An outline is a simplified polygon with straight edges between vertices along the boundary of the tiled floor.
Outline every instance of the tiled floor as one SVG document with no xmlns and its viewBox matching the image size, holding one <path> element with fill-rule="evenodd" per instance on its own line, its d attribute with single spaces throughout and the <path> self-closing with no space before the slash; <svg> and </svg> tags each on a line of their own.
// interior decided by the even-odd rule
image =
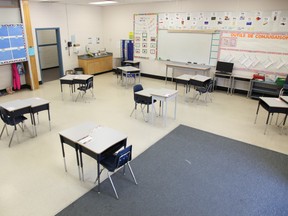
<svg viewBox="0 0 288 216">
<path fill-rule="evenodd" d="M 254 123 L 257 101 L 249 99 L 241 95 L 228 95 L 224 92 L 218 91 L 213 93 L 213 102 L 206 105 L 200 101 L 191 102 L 191 98 L 185 101 L 183 87 L 179 86 L 179 94 L 177 104 L 177 120 L 172 120 L 173 104 L 169 103 L 167 127 L 163 126 L 161 117 L 157 117 L 154 124 L 144 121 L 139 112 L 137 119 L 129 116 L 134 105 L 132 87 L 126 88 L 117 83 L 116 76 L 111 73 L 94 76 L 94 87 L 95 99 L 90 98 L 88 93 L 87 98 L 88 104 L 81 101 L 73 102 L 69 94 L 68 86 L 64 86 L 64 100 L 61 99 L 59 80 L 47 82 L 36 91 L 22 90 L 11 95 L 0 97 L 0 103 L 15 99 L 31 97 L 40 97 L 51 101 L 52 130 L 49 129 L 46 112 L 40 113 L 40 123 L 38 127 L 38 137 L 30 138 L 29 133 L 18 131 L 19 139 L 19 144 L 15 136 L 10 149 L 8 146 L 9 137 L 4 134 L 0 142 L 0 162 L 1 166 L 0 179 L 0 215 L 21 215 L 25 216 L 40 215 L 53 215 L 95 186 L 93 183 L 96 175 L 96 162 L 88 157 L 84 156 L 85 171 L 85 182 L 79 182 L 74 149 L 66 147 L 66 157 L 68 172 L 64 171 L 63 161 L 58 132 L 84 121 L 93 121 L 99 124 L 114 128 L 127 134 L 129 144 L 133 144 L 133 154 L 135 158 L 151 145 L 164 136 L 180 124 L 183 124 L 273 150 L 288 154 L 287 129 L 283 135 L 279 135 L 280 129 L 274 125 L 269 126 L 267 134 L 263 135 L 267 113 L 261 108 L 256 126 Z M 142 78 L 141 81 L 144 87 L 163 87 L 175 89 L 175 85 L 170 83 L 166 85 L 164 81 L 146 78 Z M 26 125 L 31 126 L 28 120 Z M 136 176 L 138 171 L 134 170 Z"/>
</svg>

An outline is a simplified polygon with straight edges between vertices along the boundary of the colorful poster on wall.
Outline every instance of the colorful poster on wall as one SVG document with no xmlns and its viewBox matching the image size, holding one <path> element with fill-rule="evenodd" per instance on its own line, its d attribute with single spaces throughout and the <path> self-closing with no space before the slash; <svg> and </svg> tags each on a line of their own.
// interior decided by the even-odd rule
<svg viewBox="0 0 288 216">
<path fill-rule="evenodd" d="M 23 25 L 21 24 L 7 24 L 5 25 L 0 25 L 0 65 L 5 64 L 9 64 L 15 62 L 20 62 L 27 61 L 27 56 L 25 40 L 24 35 Z"/>
<path fill-rule="evenodd" d="M 249 32 L 227 32 L 223 31 L 225 32 L 221 32 L 219 52 L 218 53 L 218 60 L 226 61 L 234 63 L 234 68 L 243 71 L 261 72 L 262 73 L 282 75 L 287 75 L 288 67 L 288 33 Z"/>
<path fill-rule="evenodd" d="M 157 53 L 158 23 L 158 15 L 156 14 L 136 14 L 138 15 L 134 15 L 134 56 L 135 58 L 156 59 Z"/>
<path fill-rule="evenodd" d="M 287 22 L 288 16 L 288 10 L 284 11 L 246 11 L 236 12 L 238 11 L 230 12 L 229 11 L 225 12 L 220 11 L 218 12 L 195 12 L 185 13 L 187 12 L 179 13 L 159 13 L 159 29 L 162 30 L 164 29 L 173 30 L 222 30 L 260 32 L 260 31 L 267 32 L 271 31 L 276 32 L 288 32 L 288 26 Z"/>
</svg>

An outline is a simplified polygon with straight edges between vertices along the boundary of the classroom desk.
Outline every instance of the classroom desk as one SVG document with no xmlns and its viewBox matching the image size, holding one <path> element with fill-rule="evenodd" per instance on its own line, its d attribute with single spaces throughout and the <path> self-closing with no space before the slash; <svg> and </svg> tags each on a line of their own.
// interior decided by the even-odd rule
<svg viewBox="0 0 288 216">
<path fill-rule="evenodd" d="M 171 68 L 172 68 L 172 82 L 174 78 L 174 70 L 175 68 L 180 69 L 187 69 L 199 71 L 207 75 L 209 75 L 210 70 L 210 66 L 205 65 L 193 64 L 181 63 L 177 62 L 173 62 L 167 61 L 166 64 L 166 70 L 165 83 L 167 83 L 168 73 L 168 69 Z"/>
<path fill-rule="evenodd" d="M 135 80 L 136 80 L 136 76 L 140 77 L 139 78 L 139 84 L 140 82 L 141 73 L 139 68 L 131 66 L 124 66 L 120 67 L 117 67 L 117 69 L 121 71 L 121 76 L 122 84 L 123 86 L 123 79 L 124 81 L 123 76 L 127 77 L 126 78 L 125 81 L 125 85 L 127 89 L 127 84 L 128 84 L 127 80 L 128 76 L 132 74 L 133 75 L 135 76 Z M 118 77 L 118 72 L 117 74 L 117 79 Z"/>
<path fill-rule="evenodd" d="M 230 89 L 231 87 L 231 92 L 229 93 L 233 94 L 235 90 L 235 82 L 238 81 L 249 82 L 249 86 L 247 92 L 247 96 L 248 98 L 250 94 L 251 84 L 252 76 L 246 76 L 236 75 L 232 75 L 231 85 Z"/>
<path fill-rule="evenodd" d="M 11 118 L 15 118 L 15 117 L 23 115 L 29 113 L 31 118 L 31 123 L 32 121 L 32 115 L 30 111 L 31 111 L 31 105 L 27 102 L 20 100 L 12 100 L 14 101 L 10 101 L 0 104 L 0 106 L 6 110 Z M 8 145 L 10 148 L 14 135 L 15 131 L 14 129 Z M 29 129 L 28 130 L 32 137 L 32 135 Z M 15 128 L 16 130 L 16 125 Z"/>
<path fill-rule="evenodd" d="M 126 64 L 128 64 L 134 67 L 135 67 L 139 68 L 140 64 L 140 61 L 131 60 L 127 60 L 123 62 Z"/>
<path fill-rule="evenodd" d="M 232 73 L 226 73 L 218 72 L 216 71 L 214 75 L 215 78 L 219 77 L 220 78 L 228 79 L 227 92 L 228 95 L 229 93 L 232 94 L 231 90 L 232 82 L 232 77 L 233 77 Z M 215 89 L 214 82 L 213 84 L 213 89 Z"/>
<path fill-rule="evenodd" d="M 122 147 L 126 147 L 127 141 L 127 135 L 108 127 L 98 125 L 94 123 L 90 122 L 86 122 L 81 124 L 62 131 L 59 133 L 61 142 L 62 151 L 64 162 L 65 171 L 67 171 L 65 156 L 64 143 L 69 145 L 75 148 L 76 155 L 79 175 L 79 179 L 81 180 L 81 175 L 82 172 L 82 179 L 84 182 L 83 162 L 82 153 L 89 155 L 97 161 L 97 172 L 98 188 L 98 192 L 100 192 L 100 163 L 101 159 L 110 154 L 114 153 Z M 81 172 L 80 174 L 80 165 L 81 167 Z"/>
<path fill-rule="evenodd" d="M 49 129 L 51 132 L 51 124 L 50 109 L 50 105 L 49 107 L 50 102 L 47 100 L 37 97 L 31 97 L 33 98 L 28 98 L 21 101 L 23 101 L 29 103 L 31 106 L 30 111 L 32 115 L 31 114 L 32 120 L 32 124 L 34 129 L 34 133 L 36 137 L 37 135 L 37 130 L 36 126 L 35 113 L 37 113 L 38 124 L 39 122 L 39 116 L 38 114 L 39 112 L 47 110 L 49 123 Z"/>
<path fill-rule="evenodd" d="M 62 96 L 62 101 L 64 98 L 63 93 L 63 89 L 62 85 L 64 84 L 68 84 L 70 87 L 70 93 L 72 96 L 72 101 L 73 99 L 73 92 L 75 92 L 75 84 L 86 84 L 87 80 L 92 77 L 94 76 L 92 75 L 83 74 L 77 75 L 73 75 L 69 74 L 64 76 L 59 79 L 60 81 L 61 92 Z"/>
<path fill-rule="evenodd" d="M 288 113 L 288 103 L 279 98 L 271 97 L 259 97 L 258 107 L 257 108 L 256 115 L 255 119 L 254 124 L 256 124 L 257 119 L 260 106 L 262 106 L 268 113 L 266 121 L 266 126 L 264 132 L 265 135 L 266 133 L 269 121 L 270 115 L 271 113 L 273 117 L 274 112 L 275 113 L 281 113 L 285 114 L 285 117 L 284 117 L 282 129 L 283 129 L 284 125 L 285 125 Z M 285 97 L 284 100 L 286 99 Z"/>
<path fill-rule="evenodd" d="M 134 93 L 144 97 L 152 97 L 152 101 L 156 100 L 160 101 L 162 109 L 163 118 L 164 124 L 166 127 L 167 119 L 167 111 L 168 101 L 173 100 L 175 101 L 174 112 L 174 119 L 176 119 L 177 101 L 178 91 L 176 90 L 167 89 L 163 88 L 157 89 L 152 88 L 148 88 L 141 91 Z M 155 104 L 156 103 L 152 103 L 152 122 L 154 122 Z"/>
<path fill-rule="evenodd" d="M 190 90 L 191 85 L 196 86 L 205 86 L 206 82 L 212 79 L 211 78 L 211 77 L 200 75 L 192 75 L 184 74 L 177 77 L 175 77 L 175 82 L 176 84 L 175 88 L 177 91 L 177 84 L 180 83 L 185 85 L 185 93 L 187 94 Z"/>
<path fill-rule="evenodd" d="M 10 115 L 15 116 L 23 115 L 29 113 L 31 118 L 31 122 L 33 129 L 34 136 L 37 136 L 36 122 L 35 119 L 35 113 L 37 113 L 37 114 L 41 111 L 47 110 L 48 114 L 49 126 L 50 131 L 51 129 L 51 123 L 49 101 L 41 98 L 36 97 L 32 97 L 32 98 L 23 99 L 21 100 L 19 99 L 0 104 L 1 107 L 8 111 Z M 38 118 L 38 123 L 39 121 L 39 116 Z"/>
</svg>

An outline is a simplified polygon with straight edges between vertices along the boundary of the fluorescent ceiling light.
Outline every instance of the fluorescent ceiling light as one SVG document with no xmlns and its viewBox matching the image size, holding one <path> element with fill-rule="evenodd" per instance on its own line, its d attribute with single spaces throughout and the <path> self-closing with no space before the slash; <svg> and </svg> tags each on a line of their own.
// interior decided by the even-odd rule
<svg viewBox="0 0 288 216">
<path fill-rule="evenodd" d="M 92 2 L 88 4 L 91 4 L 100 5 L 113 4 L 118 3 L 116 1 L 112 1 L 108 0 L 109 1 L 104 1 Z"/>
</svg>

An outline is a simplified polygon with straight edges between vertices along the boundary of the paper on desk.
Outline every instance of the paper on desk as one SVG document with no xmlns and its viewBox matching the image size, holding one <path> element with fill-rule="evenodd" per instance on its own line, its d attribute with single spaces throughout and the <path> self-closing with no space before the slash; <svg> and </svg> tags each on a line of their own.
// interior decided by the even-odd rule
<svg viewBox="0 0 288 216">
<path fill-rule="evenodd" d="M 83 138 L 78 141 L 79 143 L 84 144 L 92 140 L 92 137 L 91 136 L 87 136 Z"/>
</svg>

